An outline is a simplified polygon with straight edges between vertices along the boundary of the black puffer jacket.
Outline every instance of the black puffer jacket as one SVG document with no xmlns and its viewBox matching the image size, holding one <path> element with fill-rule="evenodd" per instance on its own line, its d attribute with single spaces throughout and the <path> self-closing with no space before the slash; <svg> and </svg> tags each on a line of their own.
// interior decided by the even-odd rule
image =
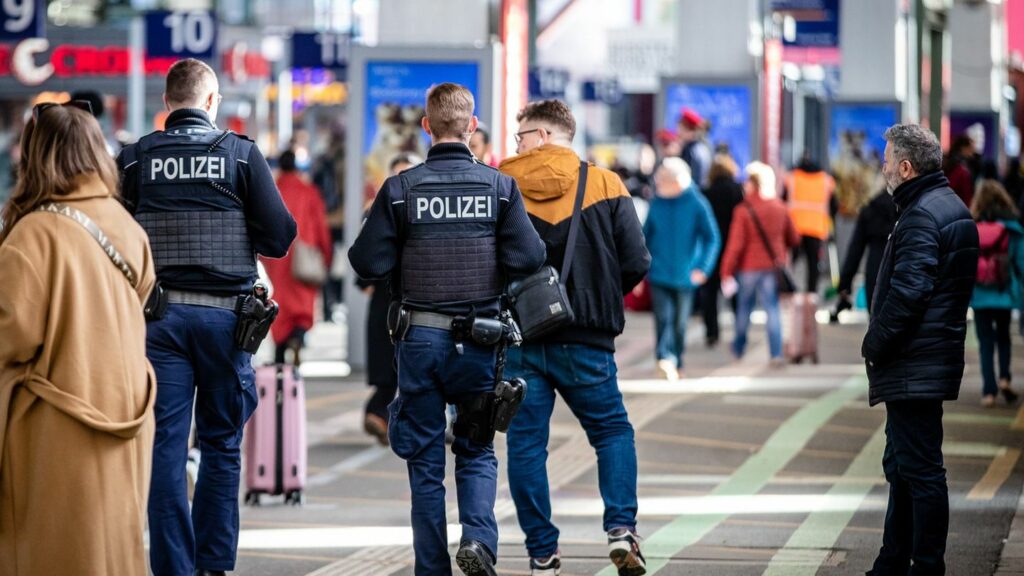
<svg viewBox="0 0 1024 576">
<path fill-rule="evenodd" d="M 872 316 L 862 347 L 870 383 L 869 404 L 908 399 L 936 399 L 953 400 L 957 398 L 965 364 L 966 313 L 975 281 L 979 244 L 977 228 L 965 206 L 951 189 L 945 176 L 940 171 L 909 180 L 894 191 L 893 198 L 898 210 L 898 219 L 883 255 L 872 305 Z"/>
</svg>

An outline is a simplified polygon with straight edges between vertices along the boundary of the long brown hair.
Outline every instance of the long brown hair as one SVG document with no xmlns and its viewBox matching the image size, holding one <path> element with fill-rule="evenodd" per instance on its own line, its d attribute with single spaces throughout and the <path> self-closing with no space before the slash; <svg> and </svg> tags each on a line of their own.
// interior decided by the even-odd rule
<svg viewBox="0 0 1024 576">
<path fill-rule="evenodd" d="M 118 195 L 118 178 L 116 164 L 108 152 L 99 123 L 88 112 L 71 106 L 51 106 L 39 111 L 38 117 L 27 123 L 20 141 L 21 153 L 17 181 L 12 195 L 4 207 L 0 219 L 0 241 L 7 238 L 15 224 L 24 216 L 48 200 L 54 200 L 71 193 L 79 186 L 79 176 L 94 174 L 100 178 L 112 195 Z"/>
<path fill-rule="evenodd" d="M 992 179 L 985 179 L 979 184 L 970 208 L 972 216 L 975 221 L 987 221 L 1003 219 L 1016 220 L 1020 215 L 1012 199 L 1001 183 Z"/>
</svg>

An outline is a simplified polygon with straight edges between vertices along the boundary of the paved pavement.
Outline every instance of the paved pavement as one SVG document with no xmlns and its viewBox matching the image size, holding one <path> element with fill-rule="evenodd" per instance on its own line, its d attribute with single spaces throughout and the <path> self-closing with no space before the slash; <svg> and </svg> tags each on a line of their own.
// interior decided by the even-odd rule
<svg viewBox="0 0 1024 576">
<path fill-rule="evenodd" d="M 652 575 L 863 575 L 880 544 L 887 489 L 881 474 L 884 409 L 866 406 L 866 380 L 858 357 L 864 324 L 821 326 L 821 364 L 768 369 L 762 327 L 753 328 L 753 349 L 742 362 L 732 362 L 724 348 L 706 350 L 699 327 L 692 329 L 686 380 L 674 384 L 654 379 L 651 317 L 631 314 L 617 353 L 622 388 L 637 435 L 639 462 L 640 530 Z M 403 462 L 361 432 L 362 405 L 368 393 L 358 373 L 345 378 L 308 378 L 308 385 L 310 481 L 305 505 L 298 509 L 270 499 L 258 508 L 244 508 L 237 575 L 412 575 L 411 531 L 408 527 L 409 491 Z M 1017 511 L 1022 508 L 1024 408 L 980 409 L 980 375 L 972 348 L 960 402 L 946 404 L 945 445 L 952 514 L 947 559 L 951 576 L 994 574 Z M 564 576 L 612 576 L 605 553 L 595 456 L 571 414 L 560 404 L 553 418 L 549 465 L 555 520 L 560 528 Z M 504 471 L 504 445 L 501 437 L 497 443 L 500 466 L 498 515 L 501 533 L 500 574 L 530 574 Z M 1024 574 L 1024 517 L 1017 518 L 999 575 Z M 449 524 L 457 520 L 453 482 L 448 482 Z M 1024 360 L 1024 341 L 1014 336 L 1018 377 Z M 448 534 L 455 550 L 459 527 L 451 525 Z"/>
</svg>

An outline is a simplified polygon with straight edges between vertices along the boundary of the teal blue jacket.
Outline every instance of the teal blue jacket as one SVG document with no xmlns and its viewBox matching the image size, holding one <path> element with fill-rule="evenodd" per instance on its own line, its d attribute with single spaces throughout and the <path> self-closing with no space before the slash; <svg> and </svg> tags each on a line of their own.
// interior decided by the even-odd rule
<svg viewBox="0 0 1024 576">
<path fill-rule="evenodd" d="M 971 307 L 975 309 L 1015 309 L 1024 307 L 1024 229 L 1018 221 L 1002 219 L 998 221 L 1003 223 L 1010 232 L 1010 242 L 1011 280 L 1005 290 L 1000 291 L 997 287 L 976 285 L 971 300 Z"/>
<path fill-rule="evenodd" d="M 649 277 L 651 284 L 680 290 L 696 289 L 690 278 L 691 271 L 698 269 L 708 276 L 714 271 L 721 248 L 721 237 L 710 204 L 695 185 L 691 185 L 683 194 L 674 198 L 655 197 L 651 202 L 648 216 L 643 229 L 647 247 L 651 255 Z"/>
</svg>

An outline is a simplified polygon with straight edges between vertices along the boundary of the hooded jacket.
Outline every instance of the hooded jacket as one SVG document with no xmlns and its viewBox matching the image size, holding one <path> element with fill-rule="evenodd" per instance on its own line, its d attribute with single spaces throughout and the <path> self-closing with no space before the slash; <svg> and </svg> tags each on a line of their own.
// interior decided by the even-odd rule
<svg viewBox="0 0 1024 576">
<path fill-rule="evenodd" d="M 979 247 L 978 229 L 966 207 L 949 186 L 949 180 L 937 171 L 904 182 L 892 193 L 898 217 L 882 258 L 872 304 L 872 316 L 862 345 L 870 386 L 869 399 L 871 406 L 881 402 L 916 399 L 953 400 L 957 399 L 965 365 L 966 312 L 975 282 Z"/>
<path fill-rule="evenodd" d="M 651 259 L 646 247 L 641 226 L 629 194 L 619 177 L 607 170 L 589 164 L 574 260 L 566 284 L 575 319 L 573 324 L 544 338 L 543 343 L 583 344 L 614 351 L 614 338 L 624 329 L 623 296 L 642 280 L 649 268 Z M 570 148 L 548 144 L 503 161 L 499 169 L 517 180 L 531 221 L 547 247 L 546 264 L 560 269 L 565 252 L 581 161 Z"/>
</svg>

